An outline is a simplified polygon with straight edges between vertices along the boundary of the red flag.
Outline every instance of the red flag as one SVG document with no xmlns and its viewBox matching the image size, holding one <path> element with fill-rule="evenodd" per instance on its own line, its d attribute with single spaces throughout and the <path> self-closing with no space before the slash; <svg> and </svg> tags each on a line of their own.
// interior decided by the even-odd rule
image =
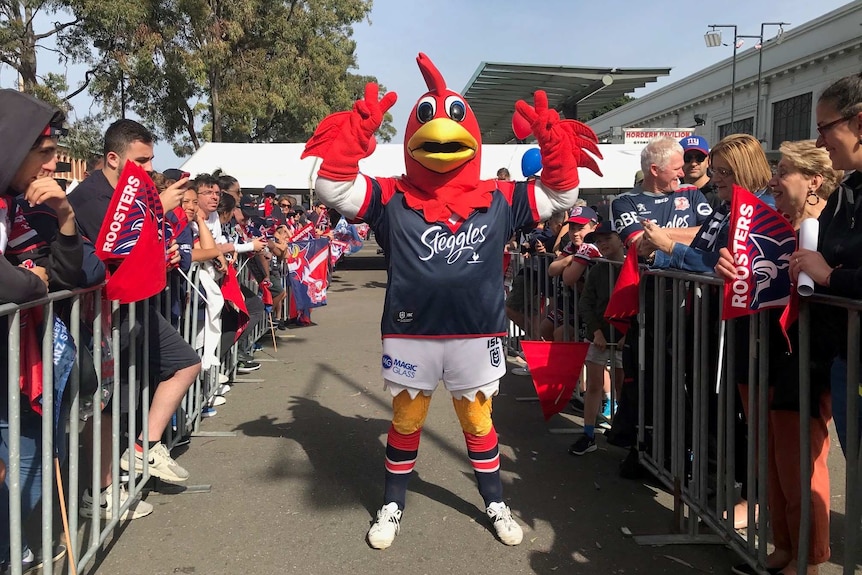
<svg viewBox="0 0 862 575">
<path fill-rule="evenodd" d="M 570 399 L 578 384 L 580 376 L 590 344 L 583 342 L 522 341 L 521 343 L 539 399 L 542 410 L 546 421 L 563 409 Z"/>
<path fill-rule="evenodd" d="M 156 187 L 145 171 L 138 165 L 129 161 L 124 167 L 101 227 L 96 244 L 96 253 L 100 259 L 117 266 L 109 278 L 106 287 L 106 293 L 109 299 L 116 299 L 123 303 L 131 303 L 145 299 L 162 291 L 166 285 L 166 260 L 163 224 L 164 217 L 162 205 Z"/>
<path fill-rule="evenodd" d="M 261 291 L 261 296 L 262 302 L 266 307 L 266 305 L 271 306 L 273 305 L 273 298 L 269 286 L 264 283 L 259 284 Z"/>
<path fill-rule="evenodd" d="M 245 304 L 245 296 L 242 295 L 242 291 L 239 287 L 239 282 L 236 278 L 236 271 L 233 266 L 229 265 L 221 281 L 221 294 L 224 299 L 225 304 L 230 306 L 237 314 L 237 321 L 236 336 L 233 341 L 236 342 L 245 330 L 248 325 L 248 308 Z"/>
<path fill-rule="evenodd" d="M 791 340 L 788 334 L 788 329 L 798 320 L 799 306 L 799 296 L 795 285 L 791 285 L 790 299 L 788 304 L 783 311 L 782 315 L 780 316 L 779 323 L 788 346 L 788 352 L 793 353 Z"/>
<path fill-rule="evenodd" d="M 732 281 L 725 282 L 722 319 L 730 319 L 759 312 L 764 309 L 775 307 L 787 307 L 792 289 L 789 273 L 790 255 L 796 250 L 797 240 L 795 230 L 785 218 L 750 192 L 738 186 L 734 186 L 729 226 L 729 249 L 734 259 L 736 274 Z"/>
<path fill-rule="evenodd" d="M 249 315 L 246 303 L 236 276 L 236 271 L 233 266 L 229 266 L 222 280 L 221 291 L 226 305 L 230 305 L 238 314 L 237 327 L 235 341 L 237 341 L 244 331 L 249 321 Z"/>
<path fill-rule="evenodd" d="M 621 334 L 625 335 L 630 327 L 630 320 L 638 314 L 639 308 L 639 291 L 640 273 L 637 254 L 635 248 L 629 249 L 604 314 L 605 319 Z"/>
</svg>

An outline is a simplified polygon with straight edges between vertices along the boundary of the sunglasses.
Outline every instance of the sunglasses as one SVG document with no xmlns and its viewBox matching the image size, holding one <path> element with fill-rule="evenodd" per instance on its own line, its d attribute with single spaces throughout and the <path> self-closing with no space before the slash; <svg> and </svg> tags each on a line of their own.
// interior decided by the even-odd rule
<svg viewBox="0 0 862 575">
<path fill-rule="evenodd" d="M 279 207 L 282 208 L 289 208 L 290 206 L 290 204 L 280 204 Z"/>
<path fill-rule="evenodd" d="M 856 114 L 852 114 L 852 115 L 841 117 L 833 121 L 820 126 L 817 126 L 816 129 L 820 136 L 821 137 L 825 137 L 826 133 L 839 124 L 850 120 L 856 116 Z"/>
<path fill-rule="evenodd" d="M 683 157 L 685 163 L 689 163 L 694 162 L 701 163 L 705 161 L 706 155 L 700 153 L 693 152 L 689 153 L 686 153 Z"/>
</svg>

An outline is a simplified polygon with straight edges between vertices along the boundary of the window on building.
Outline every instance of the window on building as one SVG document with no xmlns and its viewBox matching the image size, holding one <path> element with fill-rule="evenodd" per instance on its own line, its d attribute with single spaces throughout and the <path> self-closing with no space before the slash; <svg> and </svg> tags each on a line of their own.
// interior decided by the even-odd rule
<svg viewBox="0 0 862 575">
<path fill-rule="evenodd" d="M 808 93 L 773 103 L 773 114 L 771 148 L 776 149 L 785 141 L 803 140 L 812 138 L 811 127 L 812 93 Z"/>
<path fill-rule="evenodd" d="M 719 125 L 719 139 L 722 139 L 727 136 L 733 134 L 738 134 L 742 133 L 747 134 L 753 134 L 753 128 L 754 118 L 752 117 L 736 120 L 732 124 L 730 123 Z"/>
</svg>

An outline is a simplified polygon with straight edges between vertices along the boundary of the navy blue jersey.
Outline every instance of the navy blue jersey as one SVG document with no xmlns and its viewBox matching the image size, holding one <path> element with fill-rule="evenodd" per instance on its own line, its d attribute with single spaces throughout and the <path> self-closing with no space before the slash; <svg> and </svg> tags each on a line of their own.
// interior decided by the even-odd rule
<svg viewBox="0 0 862 575">
<path fill-rule="evenodd" d="M 638 189 L 620 195 L 612 202 L 611 213 L 615 230 L 619 233 L 622 240 L 627 243 L 632 235 L 643 230 L 641 219 L 648 219 L 663 227 L 674 228 L 698 227 L 712 214 L 712 209 L 703 194 L 697 188 L 689 186 L 672 193 L 660 193 L 648 192 Z"/>
<path fill-rule="evenodd" d="M 516 228 L 535 222 L 529 198 L 533 191 L 532 185 L 517 183 L 511 196 L 497 189 L 493 194 L 493 199 L 489 208 L 476 211 L 454 231 L 444 223 L 427 223 L 421 214 L 408 206 L 402 193 L 396 190 L 388 202 L 377 180 L 369 179 L 371 186 L 366 205 L 357 217 L 370 224 L 387 257 L 388 283 L 381 328 L 383 337 L 402 337 L 455 338 L 504 335 L 508 329 L 504 308 L 503 263 L 504 247 Z"/>
</svg>

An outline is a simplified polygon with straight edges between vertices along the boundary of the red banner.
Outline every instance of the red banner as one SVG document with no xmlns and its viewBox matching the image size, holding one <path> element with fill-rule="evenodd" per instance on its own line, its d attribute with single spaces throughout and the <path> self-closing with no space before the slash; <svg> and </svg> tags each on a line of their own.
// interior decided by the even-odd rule
<svg viewBox="0 0 862 575">
<path fill-rule="evenodd" d="M 537 392 L 544 417 L 546 421 L 564 409 L 577 386 L 590 344 L 582 342 L 521 341 L 521 345 Z"/>
</svg>

